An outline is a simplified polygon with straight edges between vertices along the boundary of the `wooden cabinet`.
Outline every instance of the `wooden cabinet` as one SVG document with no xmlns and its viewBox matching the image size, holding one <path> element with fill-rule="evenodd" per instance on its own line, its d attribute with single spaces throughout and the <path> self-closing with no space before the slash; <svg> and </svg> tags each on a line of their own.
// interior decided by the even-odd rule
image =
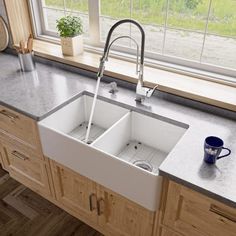
<svg viewBox="0 0 236 236">
<path fill-rule="evenodd" d="M 61 165 L 53 161 L 52 163 L 53 181 L 54 179 L 57 200 L 62 203 L 65 207 L 75 211 L 80 219 L 89 219 L 103 229 L 106 235 L 118 236 L 151 236 L 153 227 L 154 217 L 154 213 L 149 211 L 117 194 L 107 189 Z"/>
<path fill-rule="evenodd" d="M 38 137 L 38 133 L 37 126 L 36 122 L 30 118 L 0 105 L 0 136 L 1 138 L 6 140 L 6 138 L 8 142 L 12 142 L 13 140 L 21 143 L 32 148 L 36 149 L 40 146 L 40 142 Z"/>
<path fill-rule="evenodd" d="M 91 222 L 97 222 L 97 203 L 96 188 L 96 184 L 92 181 L 55 162 L 52 162 L 52 172 L 57 200 L 61 203 L 67 208 L 74 212 L 80 218 L 89 220 Z"/>
<path fill-rule="evenodd" d="M 98 186 L 98 218 L 99 224 L 109 232 L 109 235 L 142 236 L 150 236 L 152 235 L 154 219 L 154 213 L 144 208 L 133 202 L 128 200 L 125 198 L 102 186 Z"/>
<path fill-rule="evenodd" d="M 9 145 L 3 145 L 2 149 L 2 153 L 3 164 L 9 173 L 11 177 L 12 177 L 26 186 L 30 188 L 36 192 L 40 193 L 44 195 L 50 195 L 50 189 L 48 177 L 49 166 L 48 166 L 46 161 L 40 159 L 37 154 L 33 154 L 33 151 L 25 151 L 24 147 L 20 148 L 16 146 L 18 145 L 13 146 L 8 144 Z"/>
<path fill-rule="evenodd" d="M 40 143 L 38 132 L 37 123 L 32 119 L 24 115 L 18 113 L 10 109 L 0 105 L 0 162 L 5 170 L 9 172 L 10 176 L 23 184 L 28 187 L 44 196 L 51 196 L 51 189 L 49 183 L 49 172 L 50 170 L 48 162 L 43 156 Z"/>
<path fill-rule="evenodd" d="M 171 181 L 170 180 L 169 184 L 163 220 L 163 224 L 182 234 L 186 236 L 230 236 L 236 236 L 236 209 L 225 205 L 220 202 L 216 201 L 188 188 L 178 184 Z"/>
</svg>

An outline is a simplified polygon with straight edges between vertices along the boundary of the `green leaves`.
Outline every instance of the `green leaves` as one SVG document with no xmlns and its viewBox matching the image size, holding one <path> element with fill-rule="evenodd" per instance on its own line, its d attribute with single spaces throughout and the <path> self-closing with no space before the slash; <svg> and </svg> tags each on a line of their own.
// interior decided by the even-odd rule
<svg viewBox="0 0 236 236">
<path fill-rule="evenodd" d="M 202 3 L 202 0 L 185 0 L 185 3 L 186 7 L 192 10 L 196 8 L 198 5 L 198 4 Z"/>
<path fill-rule="evenodd" d="M 81 18 L 79 17 L 69 15 L 64 17 L 63 17 L 56 21 L 57 25 L 58 26 L 56 26 L 58 30 L 61 37 L 73 37 L 79 35 L 83 33 L 83 27 Z"/>
</svg>

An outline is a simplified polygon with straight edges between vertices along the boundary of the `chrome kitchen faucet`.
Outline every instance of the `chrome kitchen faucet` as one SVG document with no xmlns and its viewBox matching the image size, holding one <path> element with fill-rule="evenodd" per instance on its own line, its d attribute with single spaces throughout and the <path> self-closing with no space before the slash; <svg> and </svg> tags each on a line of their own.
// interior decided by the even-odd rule
<svg viewBox="0 0 236 236">
<path fill-rule="evenodd" d="M 138 82 L 136 88 L 136 101 L 138 102 L 142 102 L 147 97 L 151 97 L 153 93 L 158 86 L 157 84 L 153 89 L 144 86 L 143 76 L 144 70 L 144 58 L 145 38 L 145 33 L 142 27 L 137 21 L 130 19 L 124 19 L 115 23 L 111 28 L 108 33 L 104 49 L 104 52 L 102 57 L 100 60 L 100 64 L 98 74 L 98 78 L 104 77 L 103 76 L 103 75 L 105 68 L 105 62 L 108 61 L 108 57 L 109 53 L 111 47 L 115 41 L 123 38 L 127 38 L 131 40 L 135 43 L 137 48 L 136 67 L 136 72 L 138 75 Z M 135 25 L 139 28 L 141 35 L 141 51 L 140 60 L 139 57 L 139 46 L 136 40 L 129 36 L 120 36 L 116 38 L 110 43 L 111 37 L 112 34 L 116 27 L 124 23 L 131 23 Z"/>
</svg>

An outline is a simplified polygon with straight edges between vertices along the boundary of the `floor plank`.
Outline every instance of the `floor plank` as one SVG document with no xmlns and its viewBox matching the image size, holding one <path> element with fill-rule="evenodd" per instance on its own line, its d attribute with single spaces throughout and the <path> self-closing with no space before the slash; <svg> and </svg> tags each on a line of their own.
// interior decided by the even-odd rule
<svg viewBox="0 0 236 236">
<path fill-rule="evenodd" d="M 0 166 L 0 235 L 3 236 L 103 236 L 99 232 L 75 218 L 37 194 L 19 183 L 10 177 Z"/>
</svg>

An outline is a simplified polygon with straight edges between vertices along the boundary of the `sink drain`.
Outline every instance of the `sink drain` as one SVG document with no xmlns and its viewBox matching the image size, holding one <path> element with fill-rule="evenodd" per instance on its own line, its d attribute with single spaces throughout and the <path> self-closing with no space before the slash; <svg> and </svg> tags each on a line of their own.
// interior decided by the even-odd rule
<svg viewBox="0 0 236 236">
<path fill-rule="evenodd" d="M 88 139 L 87 144 L 92 144 L 93 142 L 93 140 L 89 140 Z M 85 139 L 80 140 L 84 142 L 85 142 Z"/>
<path fill-rule="evenodd" d="M 147 171 L 152 172 L 153 170 L 153 168 L 151 164 L 146 161 L 142 160 L 137 160 L 133 162 L 134 165 Z"/>
</svg>

